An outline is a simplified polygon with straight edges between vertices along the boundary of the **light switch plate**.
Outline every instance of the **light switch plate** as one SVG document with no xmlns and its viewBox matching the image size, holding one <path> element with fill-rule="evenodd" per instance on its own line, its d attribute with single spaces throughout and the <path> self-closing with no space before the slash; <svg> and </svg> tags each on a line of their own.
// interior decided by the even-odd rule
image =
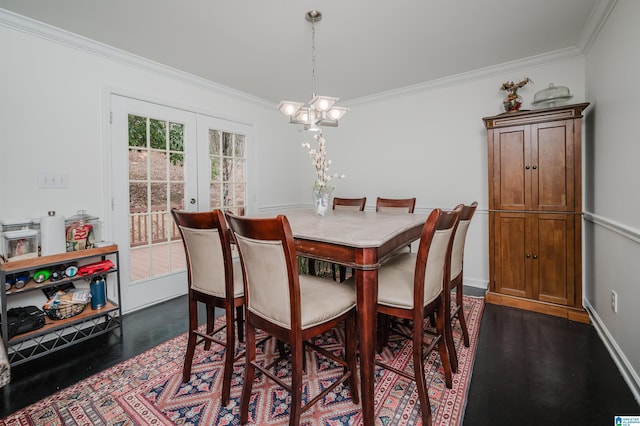
<svg viewBox="0 0 640 426">
<path fill-rule="evenodd" d="M 38 175 L 38 187 L 42 189 L 57 189 L 68 188 L 69 181 L 69 177 L 67 173 L 62 173 L 40 172 Z"/>
</svg>

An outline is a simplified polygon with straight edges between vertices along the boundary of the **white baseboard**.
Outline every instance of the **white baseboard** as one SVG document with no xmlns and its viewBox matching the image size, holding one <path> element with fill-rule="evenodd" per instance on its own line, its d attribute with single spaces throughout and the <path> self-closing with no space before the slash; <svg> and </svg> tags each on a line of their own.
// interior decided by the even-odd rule
<svg viewBox="0 0 640 426">
<path fill-rule="evenodd" d="M 479 279 L 471 278 L 464 277 L 464 286 L 466 286 L 478 288 L 482 289 L 487 290 L 489 284 L 487 280 L 483 280 Z"/>
<path fill-rule="evenodd" d="M 618 368 L 625 381 L 633 394 L 636 400 L 640 405 L 640 377 L 624 354 L 619 346 L 604 324 L 591 304 L 585 298 L 583 305 L 589 314 L 593 324 L 597 332 Z"/>
</svg>

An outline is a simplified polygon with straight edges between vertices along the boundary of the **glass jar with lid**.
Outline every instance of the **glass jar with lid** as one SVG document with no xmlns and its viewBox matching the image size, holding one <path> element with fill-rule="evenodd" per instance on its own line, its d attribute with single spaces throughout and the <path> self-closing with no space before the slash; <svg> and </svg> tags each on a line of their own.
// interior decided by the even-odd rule
<svg viewBox="0 0 640 426">
<path fill-rule="evenodd" d="M 573 97 L 570 93 L 569 88 L 565 86 L 556 86 L 551 82 L 548 87 L 536 93 L 533 100 L 532 105 L 541 108 L 557 106 L 567 101 Z"/>
</svg>

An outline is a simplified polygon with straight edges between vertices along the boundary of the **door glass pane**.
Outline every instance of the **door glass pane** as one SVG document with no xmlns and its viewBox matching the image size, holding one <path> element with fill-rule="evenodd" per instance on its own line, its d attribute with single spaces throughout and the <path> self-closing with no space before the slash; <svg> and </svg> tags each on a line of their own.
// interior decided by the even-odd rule
<svg viewBox="0 0 640 426">
<path fill-rule="evenodd" d="M 220 208 L 241 215 L 245 213 L 244 208 L 246 204 L 246 158 L 245 139 L 244 135 L 209 129 L 209 152 L 211 168 L 210 193 L 210 209 Z"/>
<path fill-rule="evenodd" d="M 129 218 L 131 257 L 131 282 L 156 277 L 185 268 L 185 258 L 182 242 L 170 214 L 171 207 L 182 208 L 184 203 L 184 125 L 146 117 L 129 115 Z"/>
</svg>

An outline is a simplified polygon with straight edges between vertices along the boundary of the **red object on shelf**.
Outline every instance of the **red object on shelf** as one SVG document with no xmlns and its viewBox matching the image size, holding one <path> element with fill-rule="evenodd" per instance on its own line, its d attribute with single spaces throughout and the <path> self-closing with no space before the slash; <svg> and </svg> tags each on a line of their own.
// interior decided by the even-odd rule
<svg viewBox="0 0 640 426">
<path fill-rule="evenodd" d="M 85 265 L 78 268 L 78 275 L 83 276 L 94 274 L 107 271 L 115 267 L 114 263 L 111 260 L 107 259 L 105 260 Z"/>
</svg>

